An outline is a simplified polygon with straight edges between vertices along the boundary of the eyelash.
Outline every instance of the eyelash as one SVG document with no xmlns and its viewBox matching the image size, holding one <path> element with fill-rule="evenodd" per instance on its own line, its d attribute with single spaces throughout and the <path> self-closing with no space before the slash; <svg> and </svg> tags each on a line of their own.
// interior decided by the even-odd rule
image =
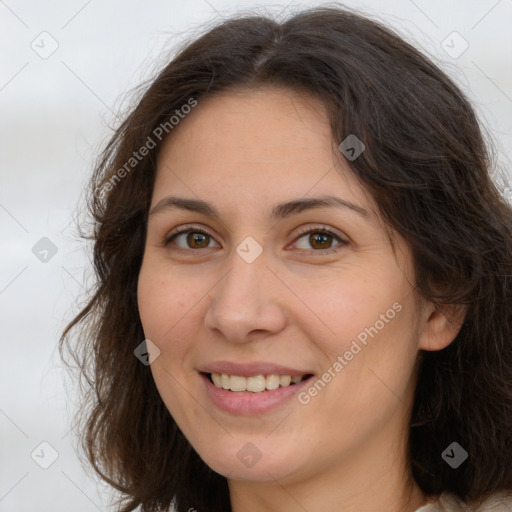
<svg viewBox="0 0 512 512">
<path fill-rule="evenodd" d="M 317 227 L 307 228 L 301 231 L 297 236 L 294 241 L 295 242 L 306 235 L 313 233 L 324 234 L 332 236 L 339 242 L 336 246 L 326 249 L 300 249 L 301 251 L 305 251 L 310 254 L 323 255 L 339 251 L 343 247 L 349 243 L 336 233 L 324 226 L 315 226 Z M 214 237 L 209 233 L 203 229 L 192 225 L 187 225 L 180 228 L 180 229 L 170 233 L 164 240 L 163 246 L 166 247 L 177 237 L 182 234 L 195 233 L 203 234 L 213 239 Z M 198 249 L 191 249 L 193 248 L 184 249 L 178 246 L 178 247 L 172 250 L 179 252 L 186 252 L 204 250 L 208 248 Z"/>
</svg>

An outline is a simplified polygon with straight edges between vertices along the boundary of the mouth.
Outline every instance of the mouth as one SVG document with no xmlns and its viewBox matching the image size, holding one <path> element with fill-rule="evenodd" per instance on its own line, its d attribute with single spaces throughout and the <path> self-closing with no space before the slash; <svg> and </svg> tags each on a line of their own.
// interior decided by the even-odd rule
<svg viewBox="0 0 512 512">
<path fill-rule="evenodd" d="M 214 373 L 200 372 L 217 388 L 237 393 L 245 392 L 256 393 L 264 393 L 276 390 L 280 388 L 285 388 L 295 386 L 308 379 L 314 376 L 313 374 L 297 375 L 285 375 L 271 374 L 265 375 L 261 374 L 248 377 L 223 373 Z"/>
<path fill-rule="evenodd" d="M 233 416 L 241 416 L 248 417 L 263 414 L 284 406 L 291 401 L 293 397 L 299 394 L 300 390 L 311 384 L 314 378 L 313 374 L 296 375 L 271 373 L 266 375 L 262 373 L 246 372 L 254 375 L 245 376 L 233 375 L 226 373 L 204 372 L 200 373 L 206 394 L 213 405 L 220 410 Z"/>
</svg>

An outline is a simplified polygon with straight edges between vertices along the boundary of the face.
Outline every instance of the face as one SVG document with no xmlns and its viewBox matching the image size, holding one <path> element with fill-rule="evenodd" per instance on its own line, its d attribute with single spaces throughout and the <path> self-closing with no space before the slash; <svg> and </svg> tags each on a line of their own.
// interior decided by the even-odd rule
<svg viewBox="0 0 512 512">
<path fill-rule="evenodd" d="M 284 89 L 268 88 L 231 93 L 199 101 L 197 107 L 180 123 L 161 149 L 149 218 L 145 251 L 138 286 L 139 311 L 146 337 L 158 348 L 151 369 L 158 391 L 182 432 L 209 467 L 233 480 L 292 482 L 361 463 L 371 453 L 373 458 L 398 453 L 412 400 L 421 323 L 412 286 L 411 255 L 404 241 L 395 234 L 395 252 L 369 195 L 357 182 L 347 164 L 336 154 L 338 142 L 332 140 L 326 111 L 318 100 Z"/>
</svg>

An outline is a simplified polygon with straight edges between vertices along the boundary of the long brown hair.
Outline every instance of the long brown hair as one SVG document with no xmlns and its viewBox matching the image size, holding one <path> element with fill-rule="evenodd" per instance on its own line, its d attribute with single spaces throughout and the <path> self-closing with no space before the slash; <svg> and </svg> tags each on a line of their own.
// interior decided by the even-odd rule
<svg viewBox="0 0 512 512">
<path fill-rule="evenodd" d="M 63 359 L 69 349 L 86 386 L 81 415 L 81 442 L 96 472 L 124 495 L 121 511 L 130 512 L 140 505 L 143 512 L 167 510 L 172 503 L 181 512 L 193 508 L 201 511 L 224 512 L 231 510 L 226 479 L 208 468 L 181 433 L 158 393 L 149 368 L 134 357 L 134 350 L 144 338 L 137 306 L 137 281 L 144 249 L 147 217 L 155 177 L 156 157 L 161 144 L 154 132 L 184 105 L 209 96 L 233 87 L 282 86 L 316 95 L 328 109 L 333 139 L 339 143 L 353 133 L 367 146 L 361 157 L 348 163 L 356 177 L 375 199 L 383 219 L 407 241 L 413 254 L 417 294 L 439 305 L 464 304 L 469 309 L 456 339 L 445 350 L 423 353 L 411 421 L 408 460 L 414 479 L 425 493 L 433 495 L 448 491 L 467 501 L 481 499 L 495 491 L 512 489 L 512 211 L 490 178 L 491 161 L 474 110 L 459 88 L 427 58 L 385 26 L 341 8 L 315 8 L 300 12 L 281 23 L 268 17 L 256 15 L 230 19 L 218 25 L 182 49 L 154 79 L 109 142 L 99 160 L 91 182 L 89 204 L 93 218 L 94 266 L 98 282 L 84 308 L 67 327 L 59 343 Z M 470 454 L 466 463 L 453 470 L 440 455 L 455 440 Z M 131 161 L 134 151 L 148 144 L 150 137 L 155 143 L 144 158 Z M 165 136 L 173 137 L 170 125 Z"/>
</svg>

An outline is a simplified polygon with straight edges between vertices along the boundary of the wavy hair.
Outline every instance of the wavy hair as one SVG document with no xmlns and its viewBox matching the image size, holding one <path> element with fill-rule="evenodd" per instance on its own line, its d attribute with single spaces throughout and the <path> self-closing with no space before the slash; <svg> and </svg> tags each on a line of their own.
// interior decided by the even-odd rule
<svg viewBox="0 0 512 512">
<path fill-rule="evenodd" d="M 71 354 L 85 385 L 80 416 L 81 445 L 96 472 L 122 494 L 119 511 L 129 512 L 140 506 L 143 512 L 166 511 L 172 504 L 178 512 L 192 508 L 203 511 L 224 512 L 231 510 L 226 478 L 210 469 L 189 444 L 163 403 L 148 367 L 140 363 L 133 351 L 145 339 L 137 308 L 137 282 L 145 245 L 146 225 L 155 177 L 155 161 L 162 142 L 155 140 L 155 130 L 192 99 L 200 105 L 203 98 L 242 87 L 279 86 L 307 92 L 322 100 L 328 112 L 333 139 L 339 143 L 350 134 L 357 134 L 367 147 L 362 156 L 347 164 L 364 188 L 372 195 L 386 224 L 404 238 L 412 250 L 417 296 L 434 302 L 441 310 L 448 305 L 464 305 L 468 312 L 455 340 L 445 350 L 422 353 L 409 432 L 408 461 L 413 478 L 428 496 L 449 492 L 468 502 L 478 502 L 495 491 L 512 489 L 512 210 L 492 180 L 492 160 L 473 107 L 455 83 L 428 58 L 384 25 L 342 8 L 321 7 L 301 11 L 281 22 L 263 14 L 235 17 L 214 26 L 181 49 L 144 90 L 99 157 L 92 179 L 88 204 L 93 218 L 94 267 L 97 282 L 82 310 L 65 329 L 58 346 L 64 360 Z M 440 457 L 444 449 L 455 440 L 469 453 L 469 460 L 454 470 Z M 149 137 L 156 143 L 145 156 L 125 167 L 137 149 L 148 145 Z"/>
</svg>

